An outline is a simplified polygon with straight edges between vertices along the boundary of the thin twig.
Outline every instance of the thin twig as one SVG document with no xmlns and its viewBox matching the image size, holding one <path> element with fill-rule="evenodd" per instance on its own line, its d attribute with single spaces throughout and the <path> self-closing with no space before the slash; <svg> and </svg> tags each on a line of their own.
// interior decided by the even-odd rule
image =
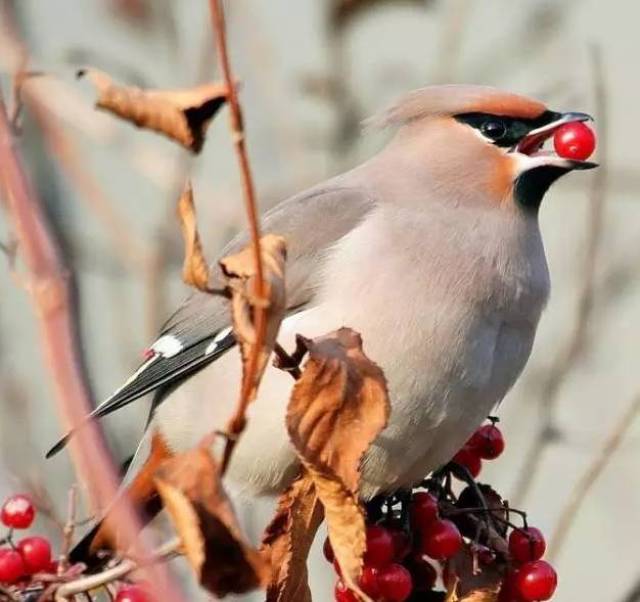
<svg viewBox="0 0 640 602">
<path fill-rule="evenodd" d="M 5 192 L 7 209 L 14 223 L 14 229 L 28 276 L 28 290 L 37 318 L 45 361 L 52 378 L 62 423 L 67 430 L 72 430 L 83 421 L 92 408 L 79 354 L 73 299 L 67 270 L 42 208 L 24 171 L 18 151 L 15 146 L 2 95 L 0 90 L 0 183 Z M 71 457 L 80 481 L 87 484 L 93 508 L 103 508 L 115 497 L 118 487 L 116 471 L 107 449 L 101 432 L 93 422 L 88 422 L 77 434 L 70 446 Z M 132 544 L 137 556 L 144 557 L 144 547 L 137 535 L 141 527 L 129 503 L 119 505 L 116 518 L 126 542 Z M 154 576 L 155 585 L 167 588 L 164 599 L 177 599 L 167 579 L 158 572 Z"/>
<path fill-rule="evenodd" d="M 164 544 L 147 559 L 144 563 L 131 559 L 126 559 L 115 566 L 99 573 L 83 577 L 71 582 L 64 584 L 57 589 L 55 598 L 56 602 L 66 601 L 72 596 L 98 588 L 121 579 L 130 573 L 138 569 L 160 561 L 166 560 L 177 554 L 182 545 L 180 538 L 175 538 Z"/>
<path fill-rule="evenodd" d="M 63 531 L 63 540 L 59 560 L 58 573 L 62 573 L 67 569 L 68 561 L 68 555 L 71 548 L 76 522 L 77 490 L 74 484 L 69 491 L 68 496 L 67 519 Z"/>
<path fill-rule="evenodd" d="M 640 413 L 640 395 L 637 395 L 627 410 L 613 428 L 607 437 L 600 451 L 575 485 L 565 505 L 549 543 L 548 554 L 549 559 L 556 557 L 565 542 L 571 526 L 576 522 L 579 510 L 588 494 L 601 474 L 605 470 L 635 419 Z"/>
<path fill-rule="evenodd" d="M 538 429 L 520 470 L 513 497 L 515 506 L 522 506 L 525 499 L 541 467 L 544 452 L 549 444 L 555 440 L 554 413 L 562 387 L 568 374 L 572 371 L 584 353 L 588 339 L 589 326 L 594 304 L 594 296 L 596 288 L 596 270 L 604 226 L 604 211 L 606 199 L 607 161 L 607 143 L 608 125 L 607 118 L 608 106 L 600 48 L 595 46 L 592 49 L 592 60 L 594 77 L 596 114 L 598 118 L 600 167 L 595 171 L 590 197 L 589 226 L 582 284 L 573 330 L 568 346 L 554 364 L 541 390 L 539 403 L 542 415 Z"/>
<path fill-rule="evenodd" d="M 225 448 L 221 471 L 224 475 L 239 435 L 245 428 L 247 407 L 252 400 L 252 391 L 255 391 L 254 383 L 257 376 L 261 350 L 265 339 L 267 323 L 266 316 L 267 304 L 259 302 L 266 299 L 266 287 L 264 282 L 260 243 L 260 233 L 253 181 L 246 148 L 241 109 L 238 100 L 236 81 L 232 73 L 228 56 L 224 18 L 221 0 L 209 0 L 211 15 L 217 52 L 224 80 L 227 87 L 231 131 L 241 176 L 245 208 L 248 219 L 256 274 L 253 296 L 258 301 L 254 306 L 255 341 L 248 359 L 239 400 L 234 413 L 230 419 L 227 428 L 228 439 Z"/>
</svg>

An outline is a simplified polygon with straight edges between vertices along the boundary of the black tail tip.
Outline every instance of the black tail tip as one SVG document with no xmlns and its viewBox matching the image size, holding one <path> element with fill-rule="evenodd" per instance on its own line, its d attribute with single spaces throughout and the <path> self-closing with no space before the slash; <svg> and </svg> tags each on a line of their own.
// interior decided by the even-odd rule
<svg viewBox="0 0 640 602">
<path fill-rule="evenodd" d="M 70 438 L 71 432 L 63 437 L 53 446 L 46 452 L 45 457 L 47 459 L 49 459 L 61 451 L 67 444 Z"/>
<path fill-rule="evenodd" d="M 85 534 L 79 542 L 73 547 L 69 553 L 69 560 L 71 564 L 83 563 L 86 567 L 86 572 L 90 574 L 101 571 L 112 555 L 107 552 L 103 553 L 91 551 L 91 547 L 95 537 L 102 523 L 98 522 L 89 532 Z"/>
</svg>

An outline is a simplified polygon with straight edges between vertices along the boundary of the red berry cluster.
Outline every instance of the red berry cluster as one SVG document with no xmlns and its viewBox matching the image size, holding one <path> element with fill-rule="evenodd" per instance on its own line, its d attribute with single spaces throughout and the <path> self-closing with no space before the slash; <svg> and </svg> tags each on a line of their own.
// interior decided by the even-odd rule
<svg viewBox="0 0 640 602">
<path fill-rule="evenodd" d="M 549 600 L 555 591 L 557 584 L 557 574 L 549 563 L 541 559 L 546 549 L 546 543 L 543 535 L 539 529 L 530 526 L 519 529 L 512 529 L 508 539 L 509 552 L 512 565 L 511 569 L 507 574 L 500 593 L 500 602 L 521 602 Z"/>
<path fill-rule="evenodd" d="M 449 465 L 438 471 L 411 492 L 402 492 L 372 500 L 367 506 L 366 550 L 363 559 L 364 566 L 358 586 L 375 602 L 435 601 L 444 599 L 444 592 L 436 590 L 439 572 L 445 585 L 457 569 L 455 557 L 464 549 L 478 560 L 478 566 L 492 569 L 502 580 L 499 602 L 528 602 L 548 600 L 553 595 L 557 581 L 554 569 L 542 559 L 546 546 L 544 537 L 538 529 L 527 525 L 524 513 L 511 509 L 491 487 L 474 482 L 484 460 L 494 460 L 505 450 L 505 440 L 494 418 L 490 423 L 479 427 Z M 335 592 L 335 602 L 357 602 L 358 597 L 344 585 L 329 539 L 324 542 L 324 556 L 333 565 L 338 577 Z M 464 480 L 469 484 L 457 496 L 452 485 L 452 476 Z M 495 550 L 490 532 L 504 538 L 506 545 Z M 524 517 L 524 527 L 517 526 L 509 520 L 511 512 Z"/>
<path fill-rule="evenodd" d="M 14 530 L 28 529 L 32 524 L 36 515 L 36 510 L 32 501 L 27 495 L 17 494 L 6 499 L 0 510 L 0 520 L 9 530 L 7 535 L 0 539 L 0 585 L 10 587 L 14 590 L 28 591 L 33 592 L 39 588 L 43 592 L 44 585 L 56 579 L 65 580 L 64 572 L 56 577 L 60 566 L 52 557 L 51 544 L 47 538 L 40 536 L 29 536 L 14 542 Z M 146 586 L 141 583 L 136 584 L 125 584 L 120 587 L 115 598 L 115 602 L 154 602 Z"/>
<path fill-rule="evenodd" d="M 465 467 L 474 479 L 478 476 L 482 467 L 482 460 L 491 460 L 495 459 L 501 455 L 505 448 L 505 443 L 503 435 L 493 421 L 491 424 L 484 425 L 478 428 L 467 442 L 457 453 L 453 458 L 453 462 Z"/>
<path fill-rule="evenodd" d="M 2 540 L 2 544 L 9 544 L 0 548 L 0 582 L 6 584 L 12 584 L 38 573 L 55 572 L 57 566 L 52 560 L 52 554 L 50 542 L 46 538 L 39 536 L 25 537 L 14 544 L 12 538 L 13 529 L 26 529 L 30 527 L 35 517 L 35 509 L 29 497 L 25 495 L 18 494 L 7 498 L 0 511 L 0 519 L 4 525 L 10 529 L 9 535 Z"/>
</svg>

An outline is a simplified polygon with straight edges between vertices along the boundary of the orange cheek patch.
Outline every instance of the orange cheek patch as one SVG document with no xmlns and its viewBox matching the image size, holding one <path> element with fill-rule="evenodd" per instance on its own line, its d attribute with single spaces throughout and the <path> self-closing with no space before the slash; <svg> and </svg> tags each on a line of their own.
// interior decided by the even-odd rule
<svg viewBox="0 0 640 602">
<path fill-rule="evenodd" d="M 490 173 L 487 180 L 487 191 L 489 195 L 497 200 L 502 204 L 508 203 L 512 196 L 513 183 L 515 176 L 515 168 L 513 158 L 505 155 L 500 151 L 496 149 L 498 156 Z"/>
</svg>

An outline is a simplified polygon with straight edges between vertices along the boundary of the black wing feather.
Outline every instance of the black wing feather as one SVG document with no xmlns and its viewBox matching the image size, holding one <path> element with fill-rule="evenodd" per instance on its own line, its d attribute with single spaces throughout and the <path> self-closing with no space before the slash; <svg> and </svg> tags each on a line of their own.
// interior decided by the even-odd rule
<svg viewBox="0 0 640 602">
<path fill-rule="evenodd" d="M 176 355 L 169 357 L 164 357 L 157 355 L 147 361 L 148 366 L 140 372 L 113 395 L 102 403 L 89 415 L 88 419 L 97 419 L 105 416 L 113 412 L 158 388 L 170 382 L 174 382 L 186 377 L 215 360 L 235 345 L 235 336 L 231 332 L 217 342 L 216 349 L 207 354 L 206 350 L 218 333 L 203 339 L 182 350 Z M 74 431 L 72 431 L 59 440 L 47 453 L 45 457 L 50 458 L 64 448 Z"/>
</svg>

